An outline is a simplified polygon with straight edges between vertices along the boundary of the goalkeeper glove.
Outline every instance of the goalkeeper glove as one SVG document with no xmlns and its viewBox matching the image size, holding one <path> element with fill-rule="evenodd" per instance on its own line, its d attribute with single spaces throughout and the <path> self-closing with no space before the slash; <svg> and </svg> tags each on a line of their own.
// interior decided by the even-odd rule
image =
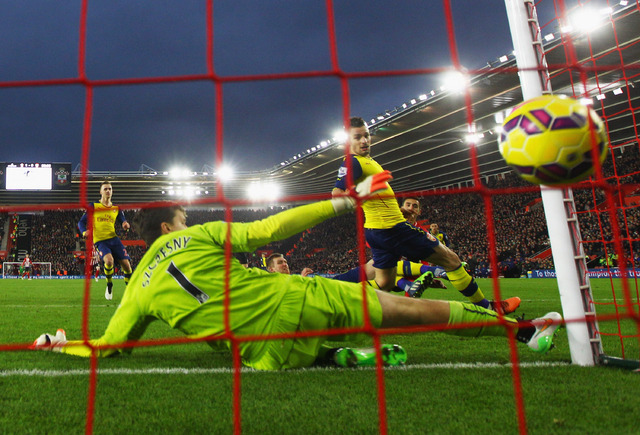
<svg viewBox="0 0 640 435">
<path fill-rule="evenodd" d="M 66 334 L 63 329 L 58 329 L 56 334 L 52 335 L 48 333 L 45 333 L 39 336 L 34 342 L 30 348 L 33 350 L 48 350 L 60 352 L 63 345 L 67 343 Z"/>
<path fill-rule="evenodd" d="M 393 178 L 388 170 L 383 171 L 383 172 L 369 176 L 355 186 L 355 190 L 358 198 L 365 198 L 387 187 L 387 182 Z M 356 205 L 356 200 L 349 196 L 344 196 L 331 199 L 336 215 L 346 211 L 350 211 L 354 209 Z"/>
</svg>

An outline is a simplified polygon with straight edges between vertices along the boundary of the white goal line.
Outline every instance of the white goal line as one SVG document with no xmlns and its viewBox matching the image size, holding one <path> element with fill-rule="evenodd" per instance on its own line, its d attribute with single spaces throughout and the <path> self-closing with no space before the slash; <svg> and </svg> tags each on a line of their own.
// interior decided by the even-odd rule
<svg viewBox="0 0 640 435">
<path fill-rule="evenodd" d="M 191 375 L 214 374 L 232 374 L 234 370 L 230 368 L 157 368 L 135 369 L 120 368 L 116 369 L 97 369 L 97 375 Z M 512 363 L 439 363 L 437 364 L 412 364 L 401 366 L 384 368 L 387 370 L 400 370 L 404 371 L 415 370 L 449 369 L 453 370 L 462 369 L 511 369 Z M 0 377 L 54 377 L 77 376 L 88 376 L 91 371 L 86 369 L 72 370 L 60 370 L 21 369 L 17 370 L 0 370 Z M 571 366 L 570 362 L 521 362 L 519 368 L 542 368 L 565 367 Z M 363 367 L 355 369 L 347 369 L 336 367 L 314 367 L 294 370 L 288 370 L 280 373 L 293 372 L 301 372 L 357 370 L 375 370 L 375 367 Z M 249 374 L 256 373 L 274 373 L 269 371 L 260 371 L 243 367 L 240 372 Z"/>
</svg>

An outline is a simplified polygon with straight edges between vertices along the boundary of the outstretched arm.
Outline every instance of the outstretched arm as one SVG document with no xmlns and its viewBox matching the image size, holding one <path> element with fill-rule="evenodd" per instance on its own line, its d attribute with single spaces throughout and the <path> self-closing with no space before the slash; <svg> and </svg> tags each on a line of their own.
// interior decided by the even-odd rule
<svg viewBox="0 0 640 435">
<path fill-rule="evenodd" d="M 35 340 L 32 346 L 33 350 L 48 350 L 83 357 L 91 357 L 93 348 L 97 357 L 107 357 L 117 353 L 130 353 L 133 348 L 100 348 L 104 346 L 112 346 L 139 339 L 154 318 L 141 313 L 133 297 L 130 297 L 127 291 L 120 305 L 111 319 L 103 336 L 97 339 L 89 340 L 89 346 L 81 340 L 67 341 L 65 331 L 60 328 L 55 335 L 49 334 L 43 334 Z"/>
<path fill-rule="evenodd" d="M 271 216 L 263 220 L 253 222 L 248 224 L 248 243 L 252 250 L 276 240 L 283 240 L 314 226 L 332 217 L 345 213 L 354 209 L 356 203 L 355 199 L 349 196 L 339 196 L 329 200 L 310 204 L 287 210 Z M 388 180 L 392 178 L 389 170 L 368 177 L 355 187 L 357 196 L 364 199 L 379 190 L 386 188 Z"/>
</svg>

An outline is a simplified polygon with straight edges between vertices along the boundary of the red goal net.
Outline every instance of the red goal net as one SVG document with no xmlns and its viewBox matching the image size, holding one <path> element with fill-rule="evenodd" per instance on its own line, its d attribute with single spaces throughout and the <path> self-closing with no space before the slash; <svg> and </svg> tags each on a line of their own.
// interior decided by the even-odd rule
<svg viewBox="0 0 640 435">
<path fill-rule="evenodd" d="M 375 159 L 394 174 L 393 188 L 398 198 L 417 197 L 424 203 L 426 223 L 439 222 L 455 240 L 455 249 L 462 260 L 472 264 L 476 279 L 485 278 L 483 290 L 489 299 L 503 301 L 504 277 L 548 281 L 556 277 L 539 187 L 524 182 L 502 161 L 496 140 L 505 114 L 522 100 L 516 55 L 501 33 L 509 30 L 503 2 L 390 2 L 306 1 L 312 13 L 288 3 L 299 16 L 280 6 L 240 1 L 235 7 L 210 0 L 196 6 L 177 3 L 156 22 L 136 21 L 146 13 L 135 10 L 163 8 L 154 3 L 108 7 L 84 0 L 70 13 L 79 25 L 59 40 L 66 47 L 56 53 L 69 61 L 47 72 L 47 57 L 32 70 L 0 74 L 0 94 L 19 94 L 19 99 L 53 101 L 44 109 L 36 105 L 23 109 L 38 112 L 54 142 L 56 126 L 73 117 L 81 128 L 74 144 L 56 142 L 55 147 L 75 147 L 78 167 L 73 201 L 28 200 L 28 193 L 0 192 L 0 213 L 6 217 L 22 213 L 65 213 L 65 222 L 75 222 L 69 213 L 90 210 L 96 191 L 94 169 L 112 152 L 109 140 L 122 140 L 130 148 L 119 151 L 123 161 L 139 146 L 149 155 L 171 149 L 166 155 L 197 155 L 217 172 L 213 181 L 167 182 L 165 187 L 146 190 L 142 187 L 122 205 L 126 212 L 158 207 L 160 199 L 170 199 L 193 208 L 195 218 L 205 209 L 221 221 L 246 222 L 294 205 L 329 199 L 345 151 L 330 126 L 347 127 L 351 115 L 363 115 L 372 133 Z M 592 106 L 605 123 L 610 144 L 607 159 L 588 180 L 572 185 L 570 217 L 578 244 L 576 253 L 585 306 L 585 316 L 568 322 L 589 323 L 595 363 L 636 367 L 640 354 L 640 145 L 638 130 L 640 111 L 640 4 L 635 0 L 615 2 L 543 0 L 525 3 L 539 20 L 530 28 L 541 44 L 535 49 L 546 68 L 539 68 L 545 89 L 573 97 Z M 165 338 L 124 343 L 123 347 L 160 346 L 206 341 L 229 341 L 232 352 L 230 399 L 234 432 L 241 433 L 246 416 L 246 384 L 239 346 L 245 342 L 364 333 L 378 350 L 386 337 L 407 336 L 452 328 L 448 324 L 379 330 L 373 326 L 366 306 L 364 327 L 290 334 L 237 336 L 231 329 L 228 317 L 233 298 L 229 273 L 232 254 L 231 241 L 227 239 L 224 290 L 224 335 L 204 338 Z M 360 205 L 354 218 L 333 233 L 305 231 L 289 244 L 266 247 L 264 255 L 284 249 L 299 273 L 304 265 L 330 275 L 368 260 Z M 507 329 L 508 351 L 498 363 L 509 367 L 513 385 L 509 396 L 520 434 L 530 430 L 521 360 L 511 328 Z M 375 370 L 375 402 L 360 405 L 376 407 L 379 433 L 391 433 L 388 411 L 389 378 L 401 372 L 384 369 L 379 356 Z M 94 352 L 89 366 L 85 433 L 97 431 L 95 417 L 100 387 L 100 362 Z M 245 186 L 235 187 L 220 180 L 220 169 L 230 162 L 248 166 L 266 153 L 278 157 L 272 168 L 248 171 L 239 176 Z M 93 268 L 88 261 L 82 265 L 85 278 L 82 314 L 82 338 L 86 342 L 97 337 L 89 317 Z M 243 188 L 265 181 L 280 181 L 284 194 L 276 200 L 267 197 L 276 189 L 271 185 L 258 198 L 246 199 Z M 268 35 L 253 34 L 251 29 L 262 19 L 244 9 L 254 7 L 266 14 L 273 7 Z M 315 136 L 293 153 L 278 143 L 306 140 L 302 131 L 315 124 L 314 133 L 325 131 L 327 140 Z M 310 23 L 322 17 L 322 50 L 310 52 L 305 46 L 318 28 Z M 373 25 L 405 37 L 373 40 L 363 38 Z M 116 187 L 130 176 L 145 182 L 163 174 L 153 171 L 113 178 Z M 161 27 L 167 53 L 156 52 L 151 27 Z M 0 354 L 27 350 L 30 343 L 0 343 Z M 28 147 L 35 126 L 24 123 L 20 146 Z M 494 26 L 498 42 L 490 45 L 500 51 L 487 58 L 485 47 Z M 386 87 L 394 87 L 398 101 L 390 105 L 381 95 Z M 185 115 L 171 117 L 172 126 L 160 123 L 155 118 L 179 111 Z M 72 94 L 73 108 L 57 106 L 63 93 Z M 250 129 L 273 131 L 274 137 L 259 138 L 246 132 Z M 145 49 L 154 52 L 153 63 L 137 63 Z M 308 113 L 291 122 L 285 107 Z M 143 255 L 137 237 L 126 244 Z M 287 25 L 298 19 L 296 35 L 289 34 Z M 314 105 L 320 105 L 326 118 L 317 119 Z M 536 309 L 545 306 L 541 301 L 525 301 Z M 456 364 L 456 349 L 444 355 Z M 127 125 L 120 135 L 109 135 L 121 125 Z M 198 32 L 181 33 L 185 27 L 198 28 Z M 282 63 L 266 62 L 272 57 L 282 57 Z M 188 131 L 191 144 L 180 141 Z M 150 98 L 154 93 L 164 94 L 158 101 Z M 134 117 L 137 128 L 124 121 Z M 419 400 L 430 403 L 429 392 Z M 358 423 L 348 431 L 360 432 Z M 173 31 L 184 37 L 170 38 Z M 303 32 L 308 19 L 310 32 Z"/>
</svg>

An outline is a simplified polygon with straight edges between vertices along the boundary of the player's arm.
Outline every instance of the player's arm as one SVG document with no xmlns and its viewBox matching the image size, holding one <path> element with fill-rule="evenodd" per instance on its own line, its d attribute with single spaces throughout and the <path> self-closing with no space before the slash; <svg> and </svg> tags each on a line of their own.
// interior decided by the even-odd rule
<svg viewBox="0 0 640 435">
<path fill-rule="evenodd" d="M 34 342 L 32 348 L 38 350 L 49 350 L 84 357 L 91 357 L 93 347 L 97 357 L 107 357 L 119 353 L 130 353 L 133 348 L 100 348 L 104 346 L 112 346 L 139 339 L 154 318 L 142 314 L 133 299 L 128 299 L 126 292 L 122 302 L 111 319 L 103 336 L 97 339 L 89 340 L 89 346 L 82 340 L 67 341 L 66 336 L 62 337 L 59 329 L 57 335 L 43 334 Z"/>
<path fill-rule="evenodd" d="M 130 225 L 125 216 L 122 210 L 120 210 L 116 219 L 116 220 L 121 222 L 122 227 L 124 230 L 128 230 L 130 229 Z"/>
<path fill-rule="evenodd" d="M 84 213 L 79 222 L 78 223 L 78 228 L 83 237 L 86 237 L 87 229 L 87 213 Z"/>
<path fill-rule="evenodd" d="M 265 219 L 246 224 L 237 223 L 231 225 L 246 225 L 247 243 L 252 250 L 265 245 L 272 241 L 283 240 L 314 226 L 330 218 L 355 209 L 355 201 L 350 195 L 327 200 L 302 206 L 287 210 L 271 216 Z M 359 197 L 367 197 L 372 193 L 385 188 L 391 176 L 389 170 L 370 176 L 357 185 L 355 189 Z"/>
<path fill-rule="evenodd" d="M 350 186 L 347 185 L 348 181 L 346 160 L 340 168 L 339 167 L 338 176 L 334 187 L 332 190 L 332 196 L 339 196 L 344 194 L 348 192 Z M 363 174 L 362 168 L 359 161 L 355 157 L 351 156 L 352 162 L 352 166 L 353 174 L 352 181 L 355 183 Z"/>
</svg>

